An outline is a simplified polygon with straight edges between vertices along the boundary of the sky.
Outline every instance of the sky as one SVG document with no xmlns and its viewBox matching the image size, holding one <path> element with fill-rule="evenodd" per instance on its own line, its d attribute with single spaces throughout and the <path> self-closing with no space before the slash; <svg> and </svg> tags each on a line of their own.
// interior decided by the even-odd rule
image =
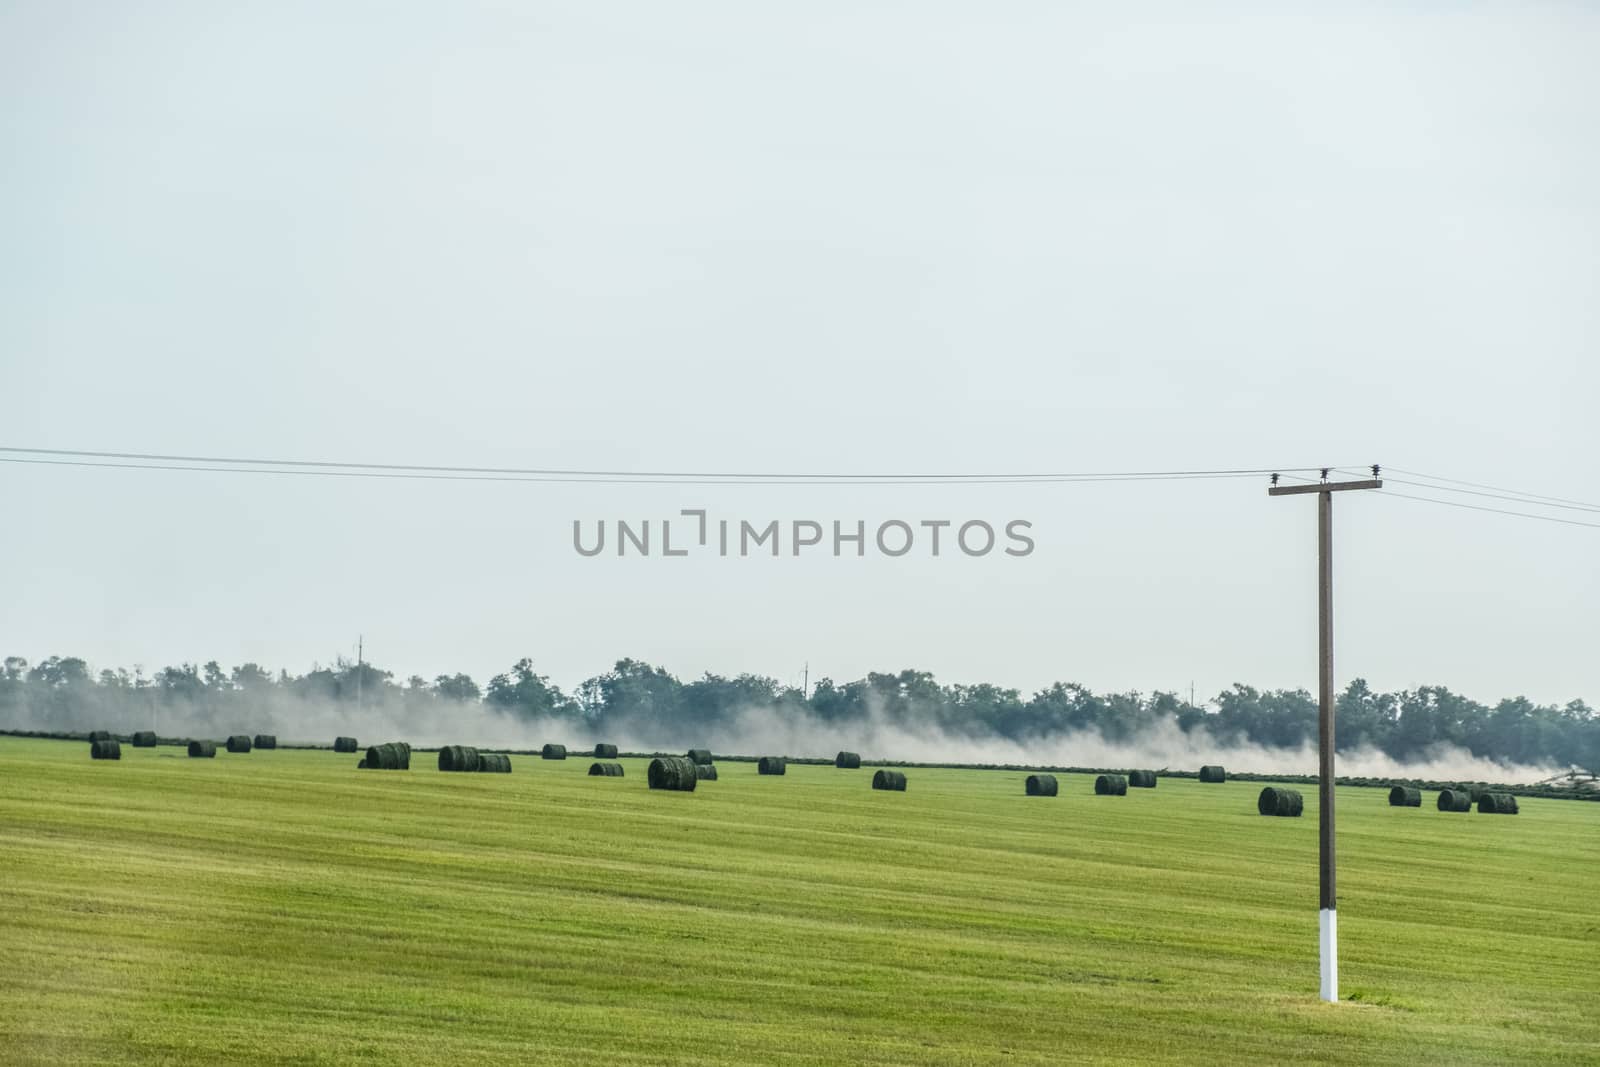
<svg viewBox="0 0 1600 1067">
<path fill-rule="evenodd" d="M 0 28 L 0 446 L 385 463 L 662 471 L 1002 473 L 1300 468 L 1369 465 L 1599 502 L 1600 14 L 1587 5 L 980 3 L 70 3 L 5 0 Z M 249 661 L 299 672 L 356 650 L 400 676 L 465 671 L 483 681 L 523 657 L 566 688 L 630 655 L 690 678 L 750 671 L 794 683 L 906 668 L 1033 691 L 1059 678 L 1101 690 L 1316 686 L 1315 498 L 1268 498 L 1265 478 L 1091 484 L 686 486 L 465 482 L 83 468 L 0 462 L 0 655 L 84 655 L 95 667 Z M 1336 675 L 1391 690 L 1440 683 L 1474 697 L 1600 702 L 1600 529 L 1421 503 L 1397 492 L 1527 512 L 1529 505 L 1390 484 L 1335 498 Z M 572 523 L 661 521 L 688 507 L 747 522 L 1028 521 L 1029 555 L 599 556 L 573 551 Z M 1598 524 L 1600 511 L 1538 512 Z"/>
</svg>

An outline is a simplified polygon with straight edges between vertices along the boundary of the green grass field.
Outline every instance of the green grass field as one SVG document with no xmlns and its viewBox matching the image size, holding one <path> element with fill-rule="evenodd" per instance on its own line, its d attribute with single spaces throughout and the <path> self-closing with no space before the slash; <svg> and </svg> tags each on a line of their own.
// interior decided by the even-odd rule
<svg viewBox="0 0 1600 1067">
<path fill-rule="evenodd" d="M 515 756 L 513 775 L 443 775 L 419 752 L 409 773 L 356 771 L 357 756 L 286 750 L 191 760 L 179 748 L 124 749 L 121 762 L 92 762 L 83 743 L 0 738 L 0 1057 L 9 1062 L 256 1062 L 724 1064 L 1013 1064 L 1062 1062 L 1479 1064 L 1600 1062 L 1600 804 L 1525 799 L 1518 817 L 1460 814 L 1389 808 L 1383 790 L 1340 791 L 1342 1004 L 1317 1001 L 1317 822 L 1314 789 L 1299 820 L 1257 816 L 1258 783 L 1169 780 L 1121 798 L 1092 796 L 1092 777 L 1063 775 L 1059 798 L 1024 798 L 1022 772 L 910 769 L 906 794 L 870 791 L 871 772 L 795 765 L 781 778 L 732 762 L 693 795 L 649 792 L 639 759 L 622 779 L 587 778 L 587 757 L 555 762 Z"/>
</svg>

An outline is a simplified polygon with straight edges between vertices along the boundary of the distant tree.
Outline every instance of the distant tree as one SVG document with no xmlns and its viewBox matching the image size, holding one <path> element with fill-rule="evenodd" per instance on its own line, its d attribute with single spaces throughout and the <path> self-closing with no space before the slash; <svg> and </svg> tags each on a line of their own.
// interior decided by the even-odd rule
<svg viewBox="0 0 1600 1067">
<path fill-rule="evenodd" d="M 27 672 L 26 679 L 28 683 L 54 688 L 61 688 L 73 686 L 87 686 L 92 684 L 86 662 L 80 658 L 51 656 Z"/>
<path fill-rule="evenodd" d="M 253 662 L 235 666 L 230 673 L 230 682 L 235 689 L 247 691 L 258 691 L 274 685 L 273 675 Z"/>
<path fill-rule="evenodd" d="M 203 677 L 205 686 L 214 692 L 222 692 L 231 689 L 231 684 L 228 675 L 224 673 L 217 661 L 212 660 L 203 665 Z"/>
<path fill-rule="evenodd" d="M 335 698 L 342 701 L 353 701 L 359 698 L 376 703 L 381 702 L 392 687 L 392 672 L 379 669 L 369 662 L 353 663 L 341 658 L 333 671 L 335 684 Z"/>
<path fill-rule="evenodd" d="M 1336 745 L 1339 750 L 1351 751 L 1367 747 L 1382 748 L 1389 739 L 1398 717 L 1398 705 L 1393 695 L 1373 693 L 1365 679 L 1355 678 L 1336 699 Z"/>
<path fill-rule="evenodd" d="M 157 688 L 166 696 L 187 701 L 196 701 L 203 697 L 206 691 L 206 684 L 202 679 L 198 670 L 193 664 L 183 664 L 176 667 L 166 667 L 157 673 L 154 680 Z"/>
<path fill-rule="evenodd" d="M 576 704 L 557 688 L 549 683 L 548 678 L 535 672 L 530 659 L 524 657 L 514 665 L 509 673 L 494 676 L 489 682 L 485 695 L 485 702 L 505 713 L 528 719 L 533 719 L 550 716 L 575 716 L 580 714 Z"/>
<path fill-rule="evenodd" d="M 477 701 L 482 695 L 479 687 L 469 675 L 461 673 L 453 675 L 440 675 L 436 677 L 433 688 L 438 697 L 459 702 Z"/>
<path fill-rule="evenodd" d="M 617 722 L 632 719 L 662 727 L 674 728 L 682 724 L 681 684 L 668 672 L 640 661 L 625 659 L 617 662 L 611 671 L 595 679 L 600 699 L 600 719 L 607 722 Z"/>
<path fill-rule="evenodd" d="M 839 722 L 862 718 L 866 715 L 865 699 L 866 683 L 861 681 L 837 685 L 829 678 L 824 677 L 815 683 L 809 702 L 811 710 L 825 722 Z"/>
<path fill-rule="evenodd" d="M 779 703 L 779 687 L 777 681 L 766 677 L 744 674 L 732 679 L 708 673 L 697 681 L 678 688 L 675 707 L 677 715 L 686 721 L 709 726 L 729 721 L 745 709 L 759 708 L 772 709 Z M 656 719 L 662 719 L 661 708 L 656 708 Z M 661 688 L 668 688 L 668 682 L 659 681 Z"/>
</svg>

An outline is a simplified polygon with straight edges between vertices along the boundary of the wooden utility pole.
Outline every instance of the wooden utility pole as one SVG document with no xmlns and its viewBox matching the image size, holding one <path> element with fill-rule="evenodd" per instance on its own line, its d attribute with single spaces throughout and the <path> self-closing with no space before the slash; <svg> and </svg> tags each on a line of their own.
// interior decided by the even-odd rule
<svg viewBox="0 0 1600 1067">
<path fill-rule="evenodd" d="M 1322 470 L 1322 482 L 1304 485 L 1278 486 L 1278 476 L 1274 473 L 1268 495 L 1276 496 L 1318 493 L 1319 713 L 1319 812 L 1320 860 L 1319 941 L 1321 1000 L 1337 1003 L 1337 946 L 1335 838 L 1335 717 L 1333 675 L 1332 576 L 1332 493 L 1340 491 L 1382 488 L 1378 465 L 1372 466 L 1372 479 L 1331 483 L 1327 481 L 1328 469 Z"/>
</svg>

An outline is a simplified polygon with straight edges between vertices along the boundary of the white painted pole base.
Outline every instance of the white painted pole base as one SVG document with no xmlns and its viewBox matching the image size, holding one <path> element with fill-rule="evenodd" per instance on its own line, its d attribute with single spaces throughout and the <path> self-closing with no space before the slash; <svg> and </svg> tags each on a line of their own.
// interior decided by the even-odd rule
<svg viewBox="0 0 1600 1067">
<path fill-rule="evenodd" d="M 1319 912 L 1320 926 L 1320 951 L 1321 999 L 1331 1003 L 1338 1003 L 1337 984 L 1337 930 L 1336 909 L 1323 909 Z"/>
</svg>

